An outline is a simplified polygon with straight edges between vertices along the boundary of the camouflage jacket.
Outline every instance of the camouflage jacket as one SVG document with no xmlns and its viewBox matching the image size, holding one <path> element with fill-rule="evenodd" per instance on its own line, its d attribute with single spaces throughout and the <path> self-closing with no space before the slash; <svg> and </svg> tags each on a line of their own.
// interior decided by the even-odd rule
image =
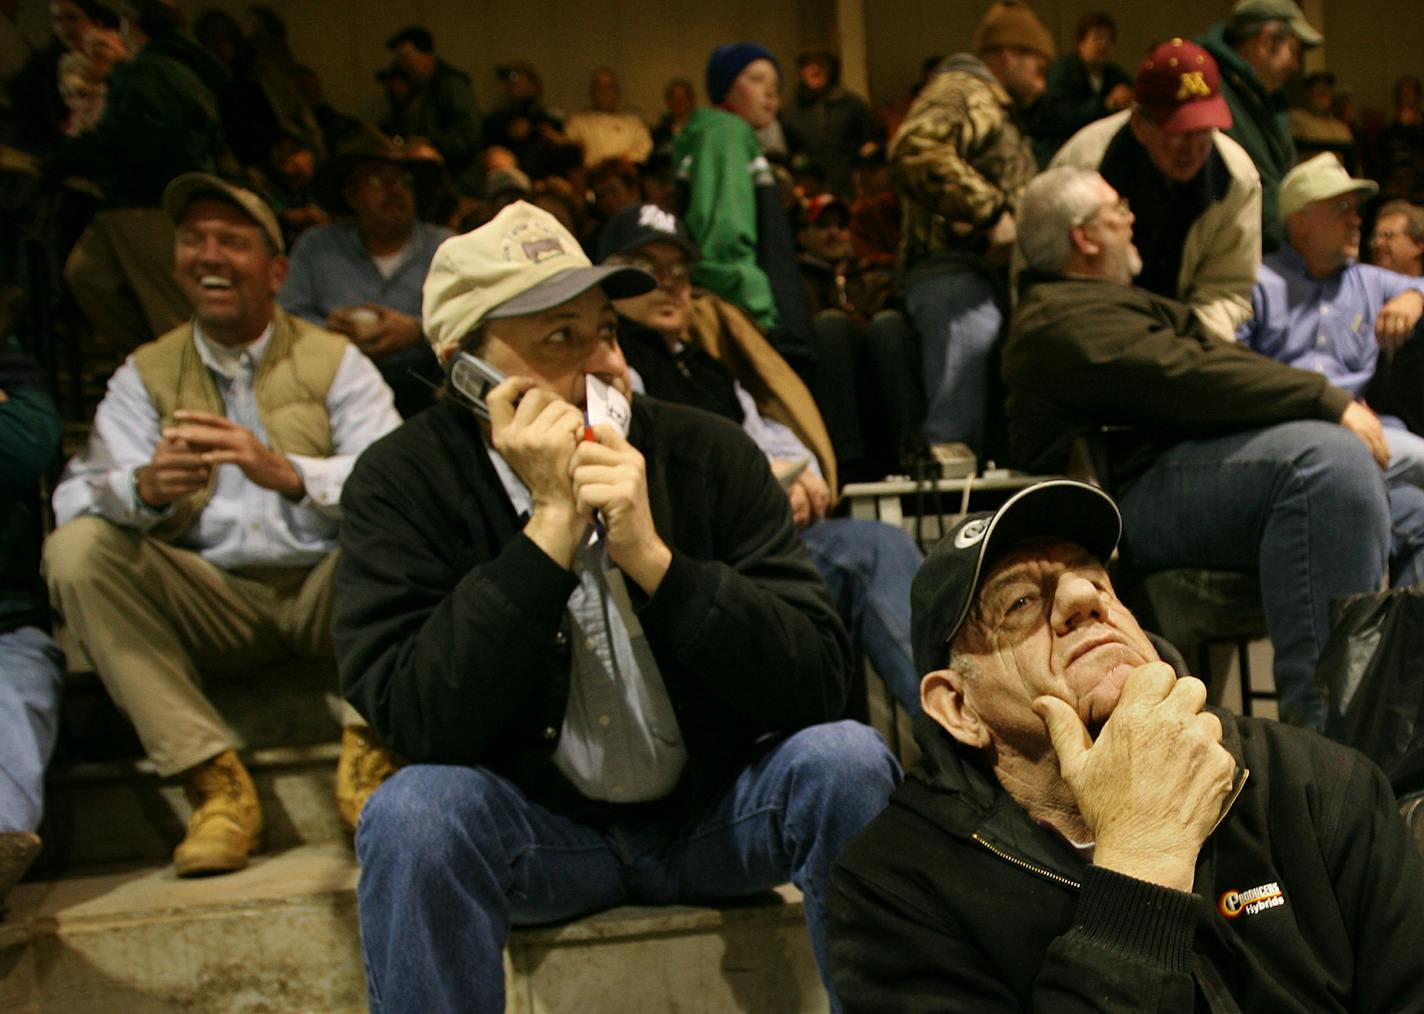
<svg viewBox="0 0 1424 1014">
<path fill-rule="evenodd" d="M 910 269 L 926 259 L 960 259 L 965 255 L 980 256 L 986 249 L 986 234 L 1003 211 L 1015 209 L 1019 194 L 1037 171 L 1030 144 L 1014 118 L 1011 98 L 982 62 L 966 53 L 949 57 L 916 98 L 906 118 L 892 140 L 889 153 L 901 198 L 903 231 L 901 265 Z"/>
</svg>

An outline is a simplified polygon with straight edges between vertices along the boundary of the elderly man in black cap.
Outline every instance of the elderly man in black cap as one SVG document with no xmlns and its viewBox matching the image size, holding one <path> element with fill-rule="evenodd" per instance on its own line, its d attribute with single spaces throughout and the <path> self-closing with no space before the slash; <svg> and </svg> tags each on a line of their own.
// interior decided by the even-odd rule
<svg viewBox="0 0 1424 1014">
<path fill-rule="evenodd" d="M 1419 954 L 1424 942 L 1424 864 L 1406 834 L 1384 775 L 1363 756 L 1304 730 L 1206 708 L 1203 683 L 1175 673 L 1115 594 L 1106 568 L 1122 529 L 1112 498 L 1092 486 L 1060 479 L 1018 493 L 996 512 L 969 515 L 935 547 L 914 581 L 913 626 L 924 708 L 915 736 L 925 754 L 881 815 L 846 849 L 833 874 L 831 949 L 833 983 L 848 1010 L 1079 1011 L 1410 1010 L 1424 1002 Z"/>
<path fill-rule="evenodd" d="M 346 491 L 335 633 L 344 691 L 395 749 L 411 760 L 370 798 L 359 827 L 361 935 L 373 1009 L 504 1011 L 503 948 L 512 926 L 568 919 L 622 903 L 663 904 L 741 896 L 791 878 L 802 889 L 813 950 L 824 972 L 824 916 L 830 864 L 845 842 L 879 811 L 898 778 L 898 768 L 872 729 L 839 718 L 848 686 L 847 637 L 799 540 L 784 495 L 757 448 L 734 424 L 688 408 L 630 395 L 611 300 L 648 292 L 655 280 L 637 267 L 591 265 L 572 235 L 541 209 L 516 201 L 485 226 L 442 244 L 425 285 L 425 323 L 438 358 L 450 364 L 451 394 L 364 455 Z"/>
<path fill-rule="evenodd" d="M 424 339 L 421 321 L 421 287 L 438 245 L 453 234 L 449 228 L 417 219 L 419 197 L 430 192 L 441 176 L 439 162 L 410 154 L 406 145 L 369 128 L 347 142 L 317 175 L 316 188 L 322 204 L 340 219 L 305 231 L 291 251 L 290 269 L 278 297 L 283 308 L 296 316 L 346 335 L 373 360 L 395 394 L 397 408 L 405 418 L 429 404 L 442 375 Z"/>
</svg>

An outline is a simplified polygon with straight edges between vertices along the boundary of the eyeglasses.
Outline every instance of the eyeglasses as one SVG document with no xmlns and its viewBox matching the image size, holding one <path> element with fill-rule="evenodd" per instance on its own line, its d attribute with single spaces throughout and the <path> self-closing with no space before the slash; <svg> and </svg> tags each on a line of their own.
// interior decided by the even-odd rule
<svg viewBox="0 0 1424 1014">
<path fill-rule="evenodd" d="M 676 260 L 668 262 L 659 262 L 649 257 L 638 255 L 633 255 L 619 259 L 621 263 L 644 271 L 654 276 L 660 283 L 673 286 L 681 286 L 689 283 L 691 273 L 689 264 L 684 260 Z"/>
<path fill-rule="evenodd" d="M 1359 213 L 1359 207 L 1358 200 L 1352 199 L 1347 197 L 1324 205 L 1328 210 L 1341 216 L 1345 216 Z"/>
<path fill-rule="evenodd" d="M 1091 214 L 1073 224 L 1083 225 L 1098 219 L 1104 211 L 1111 210 L 1117 212 L 1122 218 L 1130 217 L 1132 213 L 1129 202 L 1126 198 L 1120 198 L 1112 203 L 1105 203 L 1101 205 Z"/>
<path fill-rule="evenodd" d="M 356 179 L 359 184 L 373 189 L 394 189 L 413 190 L 415 181 L 413 175 L 409 173 L 386 174 L 386 173 L 374 172 L 363 174 Z"/>
</svg>

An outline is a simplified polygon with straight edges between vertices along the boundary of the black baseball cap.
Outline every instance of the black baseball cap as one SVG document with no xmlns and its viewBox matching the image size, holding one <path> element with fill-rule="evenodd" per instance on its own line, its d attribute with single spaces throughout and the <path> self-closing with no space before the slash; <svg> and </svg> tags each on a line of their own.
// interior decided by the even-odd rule
<svg viewBox="0 0 1424 1014">
<path fill-rule="evenodd" d="M 1045 481 L 1017 492 L 996 511 L 969 514 L 933 547 L 913 579 L 911 590 L 911 638 L 916 671 L 922 675 L 944 666 L 949 645 L 970 612 L 981 579 L 993 562 L 1030 538 L 1057 537 L 1076 543 L 1105 563 L 1111 557 L 1121 535 L 1122 517 L 1114 500 L 1097 487 L 1070 479 Z"/>
<path fill-rule="evenodd" d="M 700 258 L 700 249 L 680 217 L 652 203 L 646 203 L 625 208 L 611 217 L 598 235 L 596 260 L 601 263 L 611 256 L 631 252 L 657 241 L 670 242 L 681 248 L 692 261 Z"/>
</svg>

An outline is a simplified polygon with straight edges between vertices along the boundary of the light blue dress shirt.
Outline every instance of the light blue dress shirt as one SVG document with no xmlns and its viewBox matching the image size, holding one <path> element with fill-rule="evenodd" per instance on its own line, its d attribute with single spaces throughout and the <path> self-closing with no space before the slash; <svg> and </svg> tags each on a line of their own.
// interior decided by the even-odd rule
<svg viewBox="0 0 1424 1014">
<path fill-rule="evenodd" d="M 253 484 L 236 464 L 220 465 L 214 494 L 196 522 L 178 543 L 223 569 L 255 566 L 310 567 L 336 546 L 340 491 L 358 455 L 372 442 L 400 425 L 389 389 L 370 360 L 348 344 L 326 398 L 335 454 L 327 458 L 287 455 L 302 476 L 306 494 L 300 502 Z M 150 462 L 161 437 L 162 422 L 131 356 L 111 377 L 105 397 L 97 409 L 87 448 L 69 462 L 52 498 L 58 525 L 81 515 L 95 515 L 143 532 L 160 522 L 171 510 L 154 511 L 137 498 L 133 473 Z M 267 436 L 257 411 L 252 381 L 271 341 L 271 326 L 254 342 L 237 353 L 208 342 L 195 322 L 194 339 L 199 356 L 214 376 L 228 418 L 247 428 L 266 444 Z"/>
<path fill-rule="evenodd" d="M 454 234 L 450 229 L 416 220 L 404 260 L 389 278 L 384 277 L 363 245 L 353 221 L 343 221 L 308 229 L 299 236 L 290 254 L 288 275 L 278 295 L 278 303 L 289 312 L 323 327 L 332 310 L 368 303 L 384 306 L 420 320 L 422 316 L 422 287 L 435 251 L 442 242 Z"/>
<path fill-rule="evenodd" d="M 1373 375 L 1380 349 L 1374 332 L 1374 321 L 1384 303 L 1408 290 L 1424 292 L 1424 278 L 1413 278 L 1370 265 L 1352 263 L 1324 280 L 1314 278 L 1308 271 L 1301 255 L 1288 245 L 1265 257 L 1252 296 L 1254 316 L 1238 330 L 1238 339 L 1264 355 L 1287 364 L 1323 374 L 1333 383 L 1359 397 Z M 1411 340 L 1418 340 L 1421 328 L 1417 327 Z"/>
<path fill-rule="evenodd" d="M 587 798 L 622 803 L 657 800 L 676 787 L 688 757 L 675 714 L 656 661 L 632 607 L 623 573 L 608 559 L 602 541 L 590 540 L 577 552 L 572 569 L 580 582 L 569 598 L 572 667 L 563 727 L 554 758 L 555 767 Z M 532 495 L 510 465 L 491 446 L 486 448 L 517 514 L 526 517 L 533 511 Z"/>
</svg>

